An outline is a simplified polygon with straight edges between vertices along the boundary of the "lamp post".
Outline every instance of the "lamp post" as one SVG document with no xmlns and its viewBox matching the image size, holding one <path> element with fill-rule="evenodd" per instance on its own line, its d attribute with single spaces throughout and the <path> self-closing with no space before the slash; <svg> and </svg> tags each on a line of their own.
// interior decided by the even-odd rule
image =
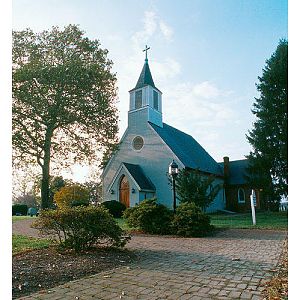
<svg viewBox="0 0 300 300">
<path fill-rule="evenodd" d="M 176 211 L 176 195 L 175 184 L 175 180 L 178 174 L 178 166 L 175 162 L 174 160 L 170 163 L 169 168 L 169 174 L 172 178 L 173 190 L 173 206 L 174 214 Z"/>
</svg>

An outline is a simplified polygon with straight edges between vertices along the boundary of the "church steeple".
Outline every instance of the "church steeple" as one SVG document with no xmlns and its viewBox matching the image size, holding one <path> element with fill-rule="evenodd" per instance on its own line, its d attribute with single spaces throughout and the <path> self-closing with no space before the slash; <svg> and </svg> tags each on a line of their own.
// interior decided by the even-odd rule
<svg viewBox="0 0 300 300">
<path fill-rule="evenodd" d="M 130 122 L 133 117 L 133 113 L 135 112 L 142 116 L 142 113 L 138 113 L 139 112 L 146 109 L 147 117 L 147 121 L 155 124 L 158 126 L 162 127 L 162 94 L 160 90 L 156 87 L 153 80 L 148 62 L 147 51 L 151 48 L 146 46 L 145 50 L 146 54 L 145 62 L 135 87 L 129 91 L 130 95 L 130 106 L 128 115 L 129 119 L 128 125 L 130 126 Z M 134 118 L 136 121 L 137 114 L 134 114 Z"/>
<path fill-rule="evenodd" d="M 136 85 L 134 89 L 142 88 L 143 87 L 147 85 L 149 85 L 155 88 L 155 86 L 151 73 L 148 62 L 148 60 L 146 57 L 145 62 L 143 68 L 141 72 L 138 80 Z"/>
</svg>

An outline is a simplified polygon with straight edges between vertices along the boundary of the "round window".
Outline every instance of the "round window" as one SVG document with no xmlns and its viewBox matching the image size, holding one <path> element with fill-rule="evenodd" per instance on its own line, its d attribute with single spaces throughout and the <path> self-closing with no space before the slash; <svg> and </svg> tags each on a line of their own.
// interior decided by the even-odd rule
<svg viewBox="0 0 300 300">
<path fill-rule="evenodd" d="M 136 150 L 138 150 L 142 149 L 142 148 L 144 144 L 143 138 L 139 136 L 136 136 L 133 140 L 133 144 L 132 142 L 133 148 Z"/>
</svg>

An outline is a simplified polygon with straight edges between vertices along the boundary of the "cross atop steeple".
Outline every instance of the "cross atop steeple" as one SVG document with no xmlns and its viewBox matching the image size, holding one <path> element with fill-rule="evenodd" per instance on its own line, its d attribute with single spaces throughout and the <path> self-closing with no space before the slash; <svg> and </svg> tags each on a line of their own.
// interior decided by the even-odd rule
<svg viewBox="0 0 300 300">
<path fill-rule="evenodd" d="M 147 55 L 147 51 L 151 48 L 146 45 L 144 50 L 142 51 L 145 52 L 146 52 L 146 56 L 145 60 L 147 61 L 148 60 Z"/>
</svg>

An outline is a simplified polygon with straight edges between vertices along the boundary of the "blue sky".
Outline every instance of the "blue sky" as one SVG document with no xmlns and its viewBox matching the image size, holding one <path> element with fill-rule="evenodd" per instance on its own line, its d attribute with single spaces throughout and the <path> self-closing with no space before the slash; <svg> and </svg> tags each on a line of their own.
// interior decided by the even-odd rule
<svg viewBox="0 0 300 300">
<path fill-rule="evenodd" d="M 71 1 L 67 0 L 61 1 L 14 0 L 12 24 L 14 30 L 20 30 L 29 27 L 36 31 L 47 29 L 54 25 L 63 26 L 71 23 L 80 25 L 90 39 L 99 39 L 102 45 L 109 50 L 109 56 L 114 62 L 114 70 L 117 74 L 119 91 L 120 137 L 127 127 L 127 114 L 129 103 L 129 90 L 134 87 L 144 62 L 144 54 L 142 50 L 147 43 L 151 48 L 148 55 L 150 67 L 155 84 L 163 93 L 163 121 L 191 135 L 218 161 L 222 161 L 223 156 L 229 156 L 232 160 L 244 158 L 251 150 L 244 135 L 252 128 L 254 118 L 251 110 L 254 100 L 254 96 L 258 96 L 255 85 L 257 77 L 261 75 L 265 62 L 275 50 L 280 38 L 288 38 L 287 27 L 287 1 L 281 0 L 258 1 L 254 0 L 184 0 L 145 1 L 129 0 Z"/>
</svg>

